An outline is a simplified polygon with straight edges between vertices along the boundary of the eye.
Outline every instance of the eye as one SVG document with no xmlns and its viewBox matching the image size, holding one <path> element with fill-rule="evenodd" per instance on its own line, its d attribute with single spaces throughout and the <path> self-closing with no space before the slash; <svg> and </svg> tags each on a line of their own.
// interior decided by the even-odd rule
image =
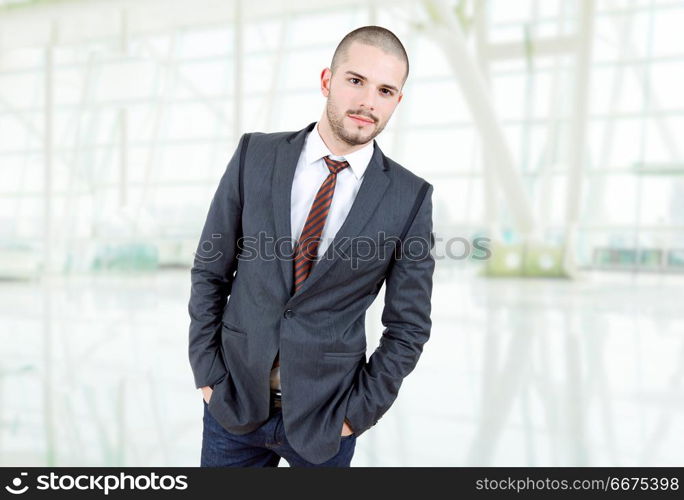
<svg viewBox="0 0 684 500">
<path fill-rule="evenodd" d="M 389 96 L 393 95 L 393 92 L 391 90 L 384 88 L 380 90 L 386 93 L 384 94 Z"/>
<path fill-rule="evenodd" d="M 355 80 L 359 82 L 360 82 L 360 79 L 352 77 L 352 78 L 349 79 L 349 81 L 351 81 Z"/>
</svg>

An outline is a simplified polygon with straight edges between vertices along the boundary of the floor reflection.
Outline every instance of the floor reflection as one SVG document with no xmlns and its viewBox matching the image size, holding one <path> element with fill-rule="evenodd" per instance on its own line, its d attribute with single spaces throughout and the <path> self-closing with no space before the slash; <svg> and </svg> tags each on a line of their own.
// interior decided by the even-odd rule
<svg viewBox="0 0 684 500">
<path fill-rule="evenodd" d="M 484 279 L 465 271 L 439 270 L 435 278 L 432 335 L 417 367 L 404 382 L 398 400 L 378 423 L 358 440 L 353 466 L 680 466 L 684 435 L 684 362 L 684 315 L 679 305 L 684 277 L 601 273 L 589 274 L 579 281 Z M 189 273 L 178 270 L 136 275 L 57 278 L 48 283 L 6 282 L 0 284 L 0 466 L 198 466 L 203 408 L 200 391 L 195 390 L 187 358 Z M 382 292 L 367 314 L 368 345 L 372 351 L 381 335 Z"/>
</svg>

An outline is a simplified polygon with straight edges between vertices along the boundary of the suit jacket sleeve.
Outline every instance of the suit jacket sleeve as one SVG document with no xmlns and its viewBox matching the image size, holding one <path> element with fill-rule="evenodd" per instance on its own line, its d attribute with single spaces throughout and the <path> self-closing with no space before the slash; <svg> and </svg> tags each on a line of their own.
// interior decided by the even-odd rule
<svg viewBox="0 0 684 500">
<path fill-rule="evenodd" d="M 431 251 L 434 246 L 434 236 L 432 232 L 432 194 L 434 187 L 430 185 L 405 238 L 401 257 L 395 260 L 386 280 L 386 288 L 382 322 L 385 327 L 379 345 L 359 373 L 349 398 L 346 416 L 354 432 L 359 435 L 376 423 L 394 402 L 404 378 L 415 368 L 425 343 L 429 338 L 431 327 L 431 305 L 432 279 L 435 263 Z M 422 243 L 410 243 L 415 240 Z"/>
<path fill-rule="evenodd" d="M 229 295 L 237 266 L 237 241 L 240 236 L 240 223 L 242 211 L 239 192 L 239 159 L 245 136 L 240 139 L 239 145 L 229 162 L 211 202 L 195 255 L 191 272 L 191 292 L 188 308 L 190 317 L 189 336 L 189 357 L 196 387 L 213 386 L 227 374 L 220 347 L 222 315 Z"/>
</svg>

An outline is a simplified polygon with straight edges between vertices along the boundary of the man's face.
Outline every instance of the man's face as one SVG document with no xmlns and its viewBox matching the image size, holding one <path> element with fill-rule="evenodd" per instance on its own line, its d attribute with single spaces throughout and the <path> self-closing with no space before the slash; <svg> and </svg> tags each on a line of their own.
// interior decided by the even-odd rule
<svg viewBox="0 0 684 500">
<path fill-rule="evenodd" d="M 349 48 L 346 58 L 339 65 L 334 75 L 326 67 L 321 76 L 323 94 L 327 96 L 326 115 L 333 133 L 340 140 L 352 146 L 365 144 L 373 140 L 385 127 L 402 97 L 401 88 L 406 69 L 405 63 L 401 59 L 372 46 L 354 42 Z"/>
</svg>

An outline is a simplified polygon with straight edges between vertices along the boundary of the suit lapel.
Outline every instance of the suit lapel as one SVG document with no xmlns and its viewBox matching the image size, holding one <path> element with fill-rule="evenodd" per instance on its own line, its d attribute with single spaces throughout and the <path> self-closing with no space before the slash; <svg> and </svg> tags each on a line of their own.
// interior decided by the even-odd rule
<svg viewBox="0 0 684 500">
<path fill-rule="evenodd" d="M 386 172 L 388 167 L 386 159 L 374 139 L 374 151 L 353 204 L 345 220 L 321 259 L 315 263 L 310 274 L 301 287 L 291 298 L 296 298 L 307 292 L 342 256 L 351 243 L 351 239 L 358 236 L 373 214 L 390 182 Z M 293 252 L 291 224 L 291 192 L 294 175 L 307 133 L 313 130 L 316 122 L 313 122 L 281 143 L 276 154 L 272 188 L 274 216 L 276 228 L 276 239 L 286 242 L 279 246 L 280 264 L 287 290 L 292 290 L 293 280 L 293 267 L 291 258 L 281 258 L 291 256 Z"/>
<path fill-rule="evenodd" d="M 276 241 L 278 245 L 276 255 L 280 262 L 285 284 L 287 290 L 291 290 L 293 285 L 293 272 L 291 259 L 293 252 L 291 222 L 291 191 L 297 164 L 304 145 L 307 134 L 312 130 L 317 122 L 312 122 L 308 126 L 279 143 L 275 156 L 274 173 L 272 179 L 272 196 L 276 234 Z"/>
</svg>

